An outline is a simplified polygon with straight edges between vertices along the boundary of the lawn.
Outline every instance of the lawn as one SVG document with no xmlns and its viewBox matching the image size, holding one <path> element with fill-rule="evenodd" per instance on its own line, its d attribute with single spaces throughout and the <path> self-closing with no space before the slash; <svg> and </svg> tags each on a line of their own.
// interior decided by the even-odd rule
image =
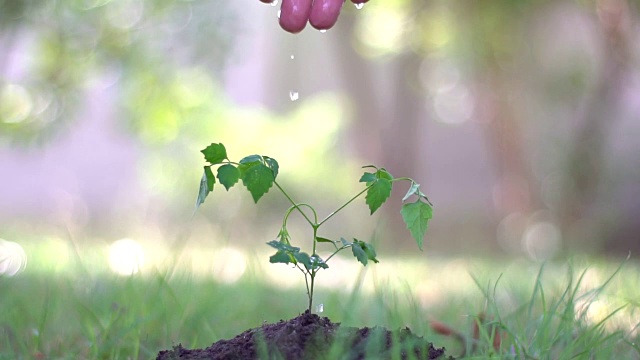
<svg viewBox="0 0 640 360">
<path fill-rule="evenodd" d="M 353 261 L 336 261 L 328 271 L 320 274 L 315 303 L 332 321 L 358 327 L 379 325 L 394 329 L 408 327 L 416 334 L 427 337 L 437 347 L 446 346 L 448 354 L 456 356 L 464 350 L 473 358 L 499 357 L 521 359 L 640 359 L 638 337 L 640 266 L 634 261 L 581 259 L 543 264 L 522 260 L 423 257 L 389 258 L 380 256 L 380 263 L 364 268 Z M 181 343 L 185 348 L 205 347 L 220 339 L 230 338 L 249 328 L 296 316 L 306 308 L 307 301 L 301 274 L 283 264 L 269 265 L 266 254 L 242 253 L 232 249 L 210 252 L 197 249 L 184 250 L 169 261 L 147 263 L 131 276 L 116 275 L 101 261 L 103 249 L 81 250 L 83 255 L 73 255 L 61 265 L 52 260 L 51 250 L 45 247 L 39 252 L 31 249 L 30 263 L 24 271 L 12 277 L 0 277 L 0 359 L 152 359 L 160 351 Z M 472 341 L 472 327 L 481 313 L 485 314 L 488 322 L 500 329 L 501 341 L 497 350 L 492 346 L 493 336 L 488 327 L 482 328 L 476 342 Z M 435 333 L 430 325 L 435 319 L 467 337 L 466 349 L 453 337 Z M 234 270 L 240 262 L 241 271 Z"/>
</svg>

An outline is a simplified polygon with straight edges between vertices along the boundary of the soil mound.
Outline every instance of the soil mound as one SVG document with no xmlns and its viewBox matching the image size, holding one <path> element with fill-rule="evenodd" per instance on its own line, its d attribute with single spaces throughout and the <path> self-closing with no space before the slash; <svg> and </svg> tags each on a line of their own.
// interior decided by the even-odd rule
<svg viewBox="0 0 640 360">
<path fill-rule="evenodd" d="M 186 349 L 177 344 L 172 350 L 160 351 L 156 360 L 228 360 L 275 359 L 297 360 L 302 359 L 309 360 L 342 359 L 354 360 L 369 359 L 390 359 L 394 358 L 423 360 L 428 359 L 445 359 L 445 348 L 434 348 L 432 344 L 414 334 L 407 328 L 396 331 L 390 331 L 382 327 L 366 328 L 343 327 L 338 323 L 333 323 L 326 317 L 320 317 L 307 311 L 299 316 L 287 321 L 281 321 L 248 330 L 232 339 L 219 341 L 204 349 Z"/>
</svg>

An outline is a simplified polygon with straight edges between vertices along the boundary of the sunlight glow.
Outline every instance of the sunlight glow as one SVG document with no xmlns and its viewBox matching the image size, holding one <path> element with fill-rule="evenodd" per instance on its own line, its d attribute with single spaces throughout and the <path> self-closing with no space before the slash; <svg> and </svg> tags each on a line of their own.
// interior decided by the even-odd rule
<svg viewBox="0 0 640 360">
<path fill-rule="evenodd" d="M 138 273 L 144 264 L 144 251 L 141 245 L 134 240 L 126 238 L 115 241 L 115 242 L 109 246 L 109 265 L 112 271 L 119 275 L 128 276 Z"/>
<path fill-rule="evenodd" d="M 356 35 L 359 41 L 366 46 L 364 48 L 366 55 L 373 56 L 379 56 L 399 52 L 405 45 L 404 35 L 407 30 L 409 23 L 409 15 L 403 7 L 397 6 L 379 6 L 376 4 L 371 4 L 359 19 L 356 29 Z"/>
<path fill-rule="evenodd" d="M 0 276 L 13 276 L 25 269 L 27 264 L 27 256 L 22 246 L 17 243 L 5 240 L 0 238 Z"/>
<path fill-rule="evenodd" d="M 245 256 L 242 252 L 232 248 L 223 248 L 214 254 L 213 258 L 211 259 L 212 265 L 212 271 L 215 279 L 225 283 L 233 283 L 239 280 L 245 272 L 247 264 Z"/>
</svg>

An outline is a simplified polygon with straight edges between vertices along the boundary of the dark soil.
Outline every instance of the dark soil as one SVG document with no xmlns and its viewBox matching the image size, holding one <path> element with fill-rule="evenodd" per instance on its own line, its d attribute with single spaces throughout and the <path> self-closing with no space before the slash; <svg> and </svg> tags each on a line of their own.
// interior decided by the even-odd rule
<svg viewBox="0 0 640 360">
<path fill-rule="evenodd" d="M 445 348 L 435 349 L 431 343 L 415 335 L 407 328 L 392 332 L 382 327 L 366 328 L 358 328 L 342 326 L 338 323 L 333 323 L 326 317 L 321 317 L 307 312 L 286 322 L 282 320 L 274 324 L 266 324 L 260 327 L 248 330 L 229 340 L 221 340 L 204 349 L 186 349 L 177 344 L 172 350 L 160 351 L 156 360 L 175 360 L 180 359 L 201 360 L 222 359 L 226 360 L 277 359 L 295 360 L 300 359 L 310 360 L 339 359 L 357 360 L 364 359 L 445 359 Z"/>
</svg>

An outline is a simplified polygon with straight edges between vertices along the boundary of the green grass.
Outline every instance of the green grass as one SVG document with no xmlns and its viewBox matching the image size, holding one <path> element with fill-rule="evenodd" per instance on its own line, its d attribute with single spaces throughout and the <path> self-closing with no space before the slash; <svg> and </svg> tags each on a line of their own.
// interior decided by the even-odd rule
<svg viewBox="0 0 640 360">
<path fill-rule="evenodd" d="M 418 335 L 424 335 L 437 346 L 445 346 L 454 357 L 464 349 L 452 338 L 436 334 L 429 328 L 429 319 L 436 319 L 469 336 L 477 315 L 483 312 L 505 337 L 497 351 L 492 346 L 492 332 L 482 330 L 472 354 L 472 341 L 466 345 L 469 358 L 544 359 L 640 359 L 638 324 L 640 317 L 638 307 L 640 276 L 637 263 L 628 262 L 619 268 L 619 263 L 594 262 L 587 268 L 584 261 L 575 261 L 570 265 L 560 263 L 543 266 L 525 261 L 498 262 L 494 260 L 408 259 L 396 260 L 380 258 L 381 264 L 368 267 L 365 271 L 338 271 L 321 274 L 318 279 L 347 277 L 353 285 L 347 292 L 320 285 L 316 302 L 324 305 L 324 315 L 337 322 L 356 327 L 380 325 L 395 329 L 407 326 Z M 272 269 L 272 265 L 259 266 L 251 262 L 245 275 L 233 284 L 220 283 L 177 266 L 162 270 L 145 269 L 142 273 L 127 277 L 114 275 L 86 262 L 60 270 L 43 270 L 33 266 L 13 277 L 0 277 L 0 359 L 152 359 L 159 351 L 180 343 L 189 348 L 205 347 L 220 339 L 232 337 L 249 328 L 295 316 L 306 309 L 304 286 L 286 287 L 264 279 L 264 273 Z M 256 264 L 266 263 L 266 257 L 258 255 Z"/>
</svg>

